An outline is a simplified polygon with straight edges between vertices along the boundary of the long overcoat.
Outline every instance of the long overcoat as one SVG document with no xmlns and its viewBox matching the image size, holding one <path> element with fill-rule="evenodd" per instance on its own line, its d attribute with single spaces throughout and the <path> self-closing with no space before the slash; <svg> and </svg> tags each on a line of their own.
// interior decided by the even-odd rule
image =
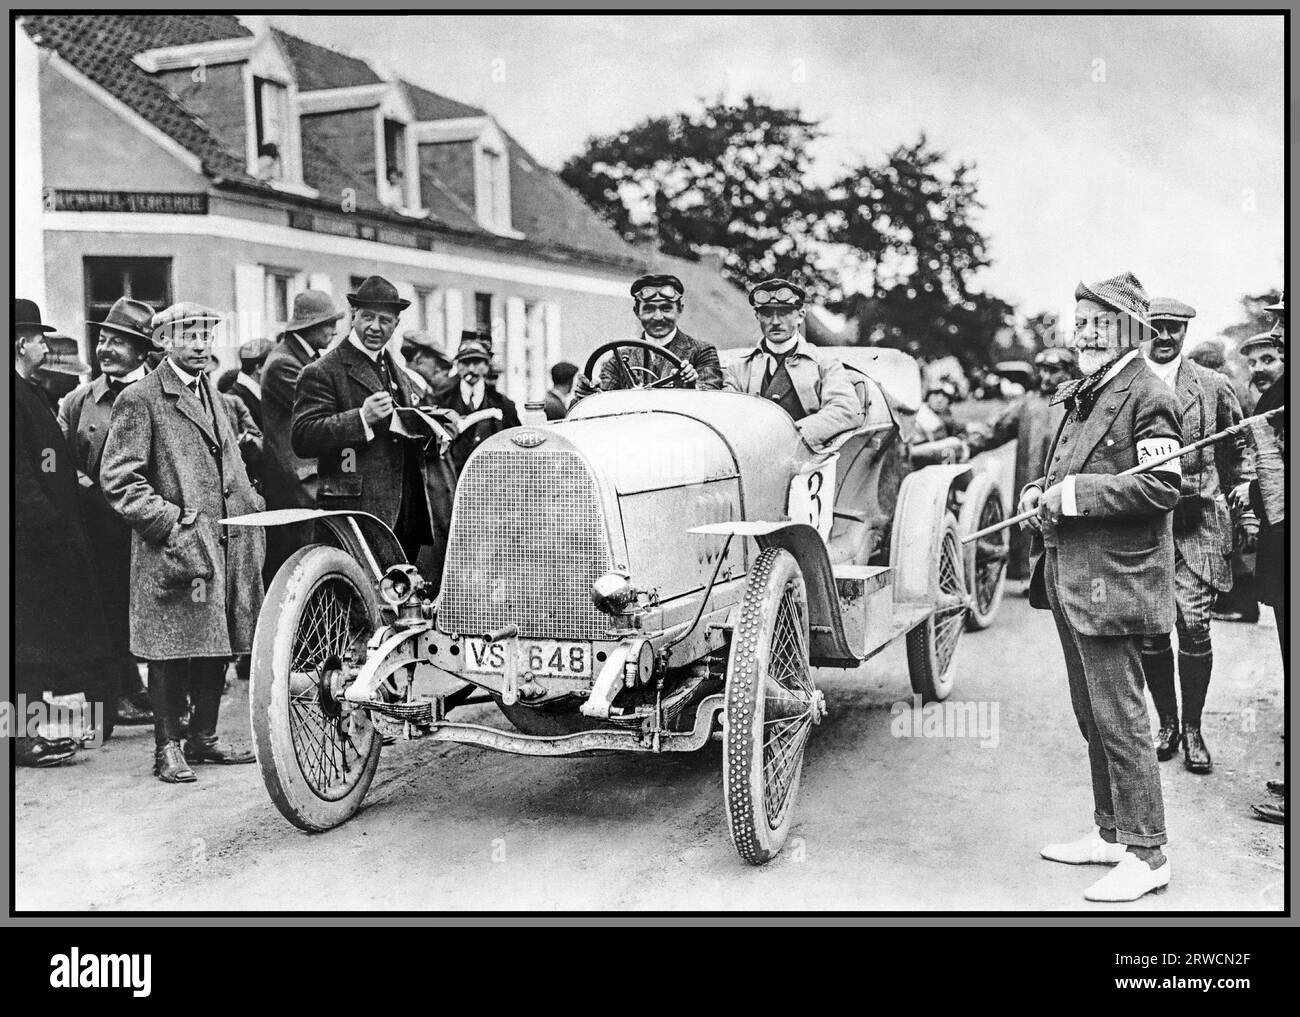
<svg viewBox="0 0 1300 1017">
<path fill-rule="evenodd" d="M 14 653 L 17 664 L 60 665 L 65 668 L 88 665 L 109 658 L 110 650 L 88 538 L 81 511 L 76 461 L 43 394 L 36 386 L 14 373 L 13 447 L 14 519 L 13 563 L 14 597 Z M 72 692 L 71 688 L 52 691 Z"/>
<path fill-rule="evenodd" d="M 116 399 L 100 470 L 101 485 L 108 503 L 132 526 L 130 625 L 132 653 L 147 660 L 230 656 L 248 653 L 264 593 L 261 573 L 265 540 L 261 527 L 222 527 L 220 519 L 262 510 L 264 503 L 251 487 L 234 430 L 216 387 L 202 378 L 213 414 L 188 390 L 167 362 L 146 378 L 130 386 Z"/>
</svg>

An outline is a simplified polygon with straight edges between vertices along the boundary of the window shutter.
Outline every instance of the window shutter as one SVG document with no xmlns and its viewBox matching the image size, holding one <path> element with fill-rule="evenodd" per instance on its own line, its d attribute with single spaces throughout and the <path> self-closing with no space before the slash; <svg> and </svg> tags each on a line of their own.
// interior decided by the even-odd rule
<svg viewBox="0 0 1300 1017">
<path fill-rule="evenodd" d="M 232 338 L 237 344 L 262 336 L 265 325 L 265 272 L 261 265 L 236 264 L 235 269 L 235 309 L 237 316 L 237 334 Z"/>
<path fill-rule="evenodd" d="M 543 315 L 545 359 L 547 371 L 562 359 L 561 348 L 560 319 L 560 307 L 558 303 L 552 302 L 546 302 L 543 306 Z"/>
<path fill-rule="evenodd" d="M 526 344 L 526 310 L 525 303 L 521 298 L 509 297 L 506 301 L 506 333 L 504 373 L 503 378 L 507 395 L 518 404 L 527 400 Z"/>
<path fill-rule="evenodd" d="M 448 355 L 453 356 L 458 349 L 464 320 L 464 298 L 462 292 L 456 289 L 449 288 L 445 290 L 444 299 L 444 306 Z"/>
</svg>

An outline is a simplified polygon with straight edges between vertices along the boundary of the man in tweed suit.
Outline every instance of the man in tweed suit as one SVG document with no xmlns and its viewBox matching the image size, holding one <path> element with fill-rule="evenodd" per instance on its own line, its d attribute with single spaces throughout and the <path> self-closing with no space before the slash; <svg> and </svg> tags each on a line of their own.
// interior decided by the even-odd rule
<svg viewBox="0 0 1300 1017">
<path fill-rule="evenodd" d="M 1020 510 L 1038 509 L 1030 525 L 1041 532 L 1045 552 L 1034 561 L 1030 592 L 1031 606 L 1052 610 L 1065 658 L 1072 705 L 1088 748 L 1097 829 L 1077 841 L 1047 845 L 1041 853 L 1047 859 L 1073 864 L 1114 864 L 1116 869 L 1084 891 L 1087 900 L 1132 900 L 1169 885 L 1170 865 L 1161 848 L 1167 841 L 1160 778 L 1146 712 L 1140 651 L 1142 638 L 1167 633 L 1174 623 L 1174 550 L 1170 513 L 1179 497 L 1180 471 L 1177 459 L 1142 475 L 1119 476 L 1123 471 L 1176 449 L 1182 440 L 1175 394 L 1153 374 L 1136 346 L 1147 334 L 1148 299 L 1138 279 L 1127 273 L 1077 290 L 1073 342 L 1083 379 L 1060 387 L 1055 398 L 1066 404 L 1067 415 L 1047 457 L 1046 476 L 1028 484 L 1021 495 Z"/>
<path fill-rule="evenodd" d="M 1175 755 L 1181 736 L 1186 770 L 1199 774 L 1211 773 L 1212 759 L 1201 732 L 1201 715 L 1212 671 L 1211 612 L 1217 594 L 1231 590 L 1232 526 L 1225 495 L 1255 476 L 1245 450 L 1245 444 L 1225 441 L 1181 459 L 1181 496 L 1172 516 L 1175 551 L 1174 583 L 1178 641 L 1177 671 L 1182 693 L 1181 731 L 1174 682 L 1174 657 L 1168 633 L 1143 639 L 1142 664 L 1160 722 L 1156 743 L 1157 759 L 1164 761 Z M 1191 306 L 1169 298 L 1154 298 L 1150 305 L 1150 319 L 1156 335 L 1142 346 L 1149 367 L 1175 394 L 1180 407 L 1183 441 L 1189 444 L 1241 421 L 1242 410 L 1227 378 L 1182 356 L 1190 320 L 1196 313 Z"/>
</svg>

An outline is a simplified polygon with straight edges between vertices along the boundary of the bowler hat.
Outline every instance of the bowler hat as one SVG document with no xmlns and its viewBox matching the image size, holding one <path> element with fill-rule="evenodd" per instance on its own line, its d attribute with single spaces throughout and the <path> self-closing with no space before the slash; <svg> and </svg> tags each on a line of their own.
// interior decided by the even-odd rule
<svg viewBox="0 0 1300 1017">
<path fill-rule="evenodd" d="M 155 314 L 154 309 L 146 303 L 121 296 L 111 307 L 101 322 L 87 321 L 91 325 L 98 325 L 101 334 L 106 329 L 114 333 L 145 342 L 153 349 L 160 348 L 151 331 L 152 322 Z"/>
<path fill-rule="evenodd" d="M 784 278 L 774 277 L 763 281 L 754 286 L 749 293 L 749 301 L 752 307 L 758 308 L 762 307 L 803 308 L 806 298 L 806 291 L 800 286 Z"/>
<path fill-rule="evenodd" d="M 372 275 L 364 280 L 355 292 L 346 295 L 351 307 L 369 306 L 391 308 L 397 313 L 409 306 L 411 301 L 401 298 L 392 283 L 378 275 Z"/>
<path fill-rule="evenodd" d="M 336 309 L 330 295 L 324 291 L 311 289 L 298 293 L 294 299 L 292 319 L 285 325 L 284 332 L 298 332 L 323 323 L 337 321 L 343 317 L 344 312 Z"/>
<path fill-rule="evenodd" d="M 1115 311 L 1129 315 L 1144 325 L 1149 325 L 1149 312 L 1150 300 L 1140 281 L 1130 272 L 1126 272 L 1091 285 L 1080 282 L 1075 289 L 1075 300 L 1090 299 Z"/>
<path fill-rule="evenodd" d="M 56 331 L 55 327 L 43 323 L 38 305 L 33 301 L 22 298 L 14 298 L 12 306 L 13 320 L 12 324 L 15 331 L 23 330 L 47 332 L 52 332 Z"/>
</svg>

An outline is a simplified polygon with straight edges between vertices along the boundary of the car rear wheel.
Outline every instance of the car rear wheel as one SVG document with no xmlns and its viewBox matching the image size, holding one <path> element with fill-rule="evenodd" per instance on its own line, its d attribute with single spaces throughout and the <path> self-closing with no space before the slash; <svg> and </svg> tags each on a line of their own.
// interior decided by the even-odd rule
<svg viewBox="0 0 1300 1017">
<path fill-rule="evenodd" d="M 977 631 L 987 628 L 995 618 L 1003 596 L 1009 549 L 1009 531 L 1005 530 L 963 546 L 965 571 L 971 601 L 965 624 L 968 631 Z M 964 536 L 1002 521 L 1005 517 L 1001 495 L 997 483 L 992 477 L 981 474 L 975 476 L 965 491 L 959 519 L 959 532 Z"/>
<path fill-rule="evenodd" d="M 926 702 L 944 700 L 950 693 L 954 682 L 956 652 L 963 630 L 968 598 L 963 572 L 963 560 L 957 523 L 947 512 L 937 534 L 937 545 L 933 550 L 930 588 L 933 592 L 933 609 L 926 619 L 907 633 L 906 644 L 910 679 L 914 692 L 920 694 Z"/>
<path fill-rule="evenodd" d="M 303 830 L 322 831 L 343 823 L 357 811 L 371 783 L 378 764 L 382 739 L 364 710 L 351 708 L 337 696 L 339 675 L 363 661 L 367 642 L 379 623 L 379 607 L 374 589 L 354 558 L 337 548 L 313 545 L 295 552 L 278 571 L 265 597 L 254 638 L 250 683 L 250 711 L 257 761 L 271 799 L 287 820 Z"/>
<path fill-rule="evenodd" d="M 785 549 L 769 548 L 761 552 L 750 573 L 738 623 L 732 635 L 723 712 L 723 788 L 729 831 L 740 858 L 754 865 L 766 863 L 779 853 L 789 833 L 808 734 L 824 713 L 824 700 L 811 679 L 808 657 L 808 614 L 805 582 L 796 560 Z"/>
</svg>

